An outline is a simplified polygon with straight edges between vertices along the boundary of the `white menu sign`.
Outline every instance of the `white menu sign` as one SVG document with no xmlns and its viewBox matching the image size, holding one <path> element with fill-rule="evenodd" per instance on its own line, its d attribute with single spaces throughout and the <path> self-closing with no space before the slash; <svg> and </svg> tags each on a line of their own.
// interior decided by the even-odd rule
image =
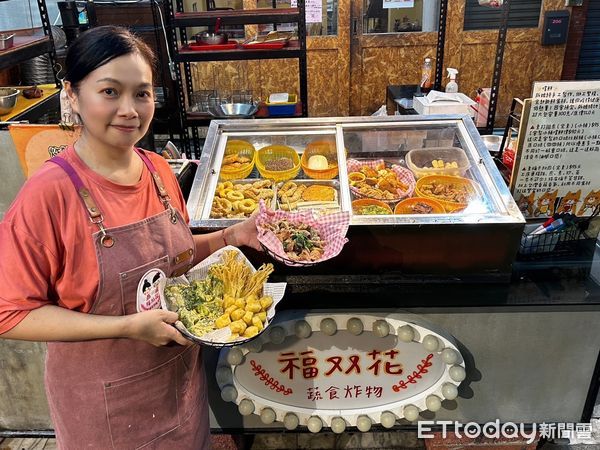
<svg viewBox="0 0 600 450">
<path fill-rule="evenodd" d="M 513 194 L 521 210 L 526 217 L 551 217 L 555 212 L 575 214 L 579 216 L 588 216 L 600 202 L 600 81 L 578 81 L 576 82 L 549 82 L 535 83 L 534 87 L 530 113 L 522 148 L 518 157 L 519 161 L 514 174 L 515 179 Z"/>
<path fill-rule="evenodd" d="M 383 7 L 384 9 L 405 8 L 413 8 L 414 6 L 414 0 L 383 0 Z"/>
<path fill-rule="evenodd" d="M 305 0 L 305 11 L 306 23 L 321 23 L 323 11 L 322 10 L 322 0 Z M 291 7 L 297 7 L 297 0 L 291 0 Z"/>
</svg>

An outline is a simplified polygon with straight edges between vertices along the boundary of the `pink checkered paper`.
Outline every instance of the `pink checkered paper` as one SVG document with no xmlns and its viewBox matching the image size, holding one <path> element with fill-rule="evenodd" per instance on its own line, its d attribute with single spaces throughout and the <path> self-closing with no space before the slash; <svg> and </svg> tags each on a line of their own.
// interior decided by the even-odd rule
<svg viewBox="0 0 600 450">
<path fill-rule="evenodd" d="M 397 189 L 398 197 L 391 199 L 377 199 L 386 203 L 394 203 L 399 201 L 406 197 L 412 196 L 416 186 L 416 181 L 412 172 L 406 168 L 396 164 L 392 164 L 391 169 L 397 176 L 399 181 L 408 186 L 408 190 Z M 361 167 L 366 166 L 378 170 L 385 168 L 385 163 L 383 159 L 364 161 L 360 161 L 353 159 L 349 159 L 347 162 L 348 173 L 355 172 L 360 172 Z M 362 194 L 355 186 L 350 186 L 350 189 L 357 198 L 375 198 Z"/>
<path fill-rule="evenodd" d="M 277 210 L 273 212 L 268 209 L 263 200 L 259 201 L 259 213 L 256 218 L 258 233 L 258 240 L 272 253 L 283 260 L 288 266 L 302 266 L 316 264 L 332 258 L 338 255 L 347 241 L 346 235 L 349 227 L 350 215 L 347 211 L 323 215 L 316 215 L 313 210 L 295 211 L 289 211 Z M 280 220 L 287 220 L 291 223 L 308 225 L 316 229 L 325 243 L 324 254 L 318 261 L 292 261 L 284 250 L 281 242 L 272 231 L 267 230 L 262 227 L 268 223 L 274 223 Z"/>
</svg>

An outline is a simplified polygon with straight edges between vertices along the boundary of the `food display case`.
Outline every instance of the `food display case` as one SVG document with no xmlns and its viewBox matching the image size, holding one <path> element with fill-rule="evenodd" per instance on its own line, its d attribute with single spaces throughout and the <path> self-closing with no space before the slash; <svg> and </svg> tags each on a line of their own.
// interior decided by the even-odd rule
<svg viewBox="0 0 600 450">
<path fill-rule="evenodd" d="M 411 278 L 423 276 L 474 281 L 499 281 L 508 280 L 525 222 L 520 212 L 470 118 L 466 116 L 393 116 L 389 117 L 364 117 L 215 121 L 211 123 L 187 205 L 193 232 L 207 232 L 226 227 L 250 215 L 262 199 L 272 209 L 296 210 L 313 209 L 317 215 L 346 210 L 351 215 L 348 242 L 338 257 L 303 271 L 318 274 L 384 274 Z"/>
</svg>

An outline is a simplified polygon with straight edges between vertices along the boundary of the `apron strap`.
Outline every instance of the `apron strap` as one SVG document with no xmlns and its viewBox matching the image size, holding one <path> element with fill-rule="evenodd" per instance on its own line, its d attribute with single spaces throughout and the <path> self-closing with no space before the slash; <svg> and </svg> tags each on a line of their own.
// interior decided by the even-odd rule
<svg viewBox="0 0 600 450">
<path fill-rule="evenodd" d="M 150 172 L 154 181 L 156 187 L 161 200 L 167 208 L 170 204 L 170 197 L 155 167 L 148 157 L 144 153 L 144 152 L 137 148 L 133 148 L 140 157 Z"/>
<path fill-rule="evenodd" d="M 177 215 L 175 210 L 172 206 L 170 202 L 171 199 L 155 167 L 148 157 L 144 153 L 144 152 L 137 148 L 134 148 L 135 151 L 140 157 L 150 172 L 153 180 L 158 192 L 160 199 L 164 206 L 166 210 L 168 210 L 170 215 L 170 219 L 172 223 L 177 223 Z"/>
<path fill-rule="evenodd" d="M 96 204 L 88 189 L 84 185 L 82 180 L 69 162 L 60 156 L 55 156 L 48 161 L 54 163 L 55 163 L 65 171 L 70 179 L 83 203 L 90 220 L 92 223 L 97 225 L 100 231 L 100 241 L 102 245 L 108 248 L 112 247 L 114 244 L 114 239 L 108 235 L 103 224 L 103 216 Z"/>
<path fill-rule="evenodd" d="M 94 223 L 102 223 L 103 219 L 102 215 L 88 189 L 84 185 L 81 179 L 70 163 L 60 156 L 55 156 L 48 161 L 58 165 L 66 172 L 69 177 L 85 207 L 90 219 Z"/>
</svg>

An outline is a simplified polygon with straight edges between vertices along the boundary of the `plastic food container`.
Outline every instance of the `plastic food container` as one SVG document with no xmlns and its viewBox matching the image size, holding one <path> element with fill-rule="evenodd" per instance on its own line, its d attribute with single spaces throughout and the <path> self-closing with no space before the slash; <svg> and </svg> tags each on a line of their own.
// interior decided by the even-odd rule
<svg viewBox="0 0 600 450">
<path fill-rule="evenodd" d="M 297 101 L 297 94 L 289 94 L 288 98 L 289 102 L 275 103 L 269 103 L 268 97 L 265 102 L 270 116 L 293 116 L 295 113 Z"/>
<path fill-rule="evenodd" d="M 417 182 L 415 192 L 416 196 L 421 197 L 432 198 L 441 204 L 447 212 L 451 213 L 460 211 L 467 207 L 470 201 L 473 201 L 481 197 L 481 189 L 477 183 L 467 178 L 439 175 L 431 175 L 420 178 Z M 460 188 L 466 188 L 469 198 L 467 202 L 457 202 L 440 199 L 438 196 L 426 194 L 423 189 L 425 185 L 430 185 L 430 184 L 454 186 Z"/>
<path fill-rule="evenodd" d="M 413 197 L 404 200 L 398 203 L 394 210 L 394 214 L 441 214 L 445 213 L 445 209 L 441 203 L 431 198 L 421 197 Z M 414 206 L 418 203 L 426 204 L 434 209 L 429 213 L 420 213 L 413 210 Z"/>
<path fill-rule="evenodd" d="M 241 140 L 231 140 L 227 142 L 224 153 L 224 157 L 235 154 L 248 158 L 252 161 L 238 168 L 228 167 L 226 166 L 221 168 L 220 173 L 220 180 L 235 180 L 247 178 L 254 168 L 256 157 L 256 152 L 254 146 L 249 142 Z"/>
<path fill-rule="evenodd" d="M 294 178 L 298 175 L 301 166 L 300 162 L 300 158 L 297 152 L 292 148 L 288 146 L 278 145 L 271 145 L 258 150 L 256 158 L 256 166 L 262 177 L 276 181 L 285 181 Z M 292 159 L 293 167 L 290 169 L 279 171 L 268 170 L 265 165 L 270 161 L 279 158 L 287 158 Z"/>
<path fill-rule="evenodd" d="M 437 148 L 429 148 L 415 149 L 408 152 L 406 158 L 407 167 L 414 173 L 417 179 L 429 175 L 437 175 L 464 176 L 470 167 L 470 163 L 466 154 L 461 148 L 453 147 L 441 147 Z M 455 161 L 458 167 L 454 168 L 433 168 L 432 161 L 437 161 L 441 160 L 445 163 L 451 163 Z"/>
<path fill-rule="evenodd" d="M 392 211 L 391 207 L 387 204 L 381 201 L 374 199 L 370 199 L 365 198 L 352 201 L 352 206 L 353 214 L 357 215 L 361 215 L 360 209 L 361 209 L 367 206 L 377 206 L 383 208 L 387 211 L 384 215 L 391 215 Z"/>
<path fill-rule="evenodd" d="M 301 166 L 305 174 L 309 177 L 315 179 L 320 179 L 325 180 L 335 178 L 338 174 L 338 169 L 336 145 L 335 142 L 327 141 L 317 141 L 308 144 L 301 158 Z M 322 155 L 328 160 L 328 168 L 320 170 L 316 169 L 310 169 L 308 166 L 309 159 L 316 155 Z"/>
</svg>

